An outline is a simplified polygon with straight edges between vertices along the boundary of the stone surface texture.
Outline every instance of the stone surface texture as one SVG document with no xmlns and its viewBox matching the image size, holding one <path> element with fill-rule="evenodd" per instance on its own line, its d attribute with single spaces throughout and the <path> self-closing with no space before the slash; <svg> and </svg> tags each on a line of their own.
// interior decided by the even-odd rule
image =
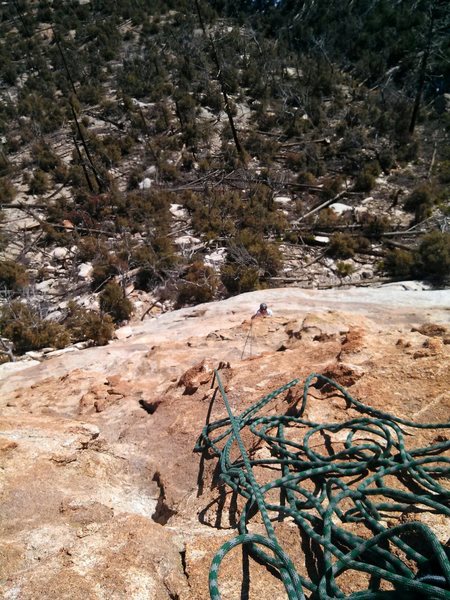
<svg viewBox="0 0 450 600">
<path fill-rule="evenodd" d="M 445 297 L 435 292 L 398 290 L 355 290 L 320 292 L 290 289 L 254 292 L 225 301 L 177 311 L 129 328 L 130 337 L 115 340 L 106 347 L 85 349 L 39 361 L 21 362 L 21 370 L 2 370 L 0 385 L 0 596 L 8 600 L 188 600 L 208 600 L 208 570 L 215 550 L 234 536 L 240 505 L 231 503 L 231 495 L 217 479 L 216 461 L 192 452 L 204 422 L 225 416 L 225 407 L 214 392 L 213 369 L 219 366 L 234 411 L 239 412 L 270 391 L 296 377 L 305 378 L 311 372 L 323 373 L 347 387 L 352 395 L 377 408 L 420 421 L 441 421 L 450 414 L 450 376 L 448 312 Z M 248 579 L 243 578 L 242 552 L 236 551 L 227 556 L 220 573 L 222 598 L 285 599 L 284 587 L 266 569 L 250 559 Z M 349 418 L 345 402 L 318 392 L 307 411 L 311 420 L 336 420 Z M 305 548 L 291 522 L 276 523 L 277 534 L 300 571 L 306 572 Z M 424 512 L 423 519 L 444 542 L 450 535 L 448 520 Z M 249 320 L 262 300 L 274 310 L 273 318 Z M 431 443 L 434 432 L 414 432 L 414 445 Z M 289 398 L 279 396 L 270 411 L 286 413 Z M 358 590 L 358 576 L 345 582 L 349 593 Z"/>
</svg>

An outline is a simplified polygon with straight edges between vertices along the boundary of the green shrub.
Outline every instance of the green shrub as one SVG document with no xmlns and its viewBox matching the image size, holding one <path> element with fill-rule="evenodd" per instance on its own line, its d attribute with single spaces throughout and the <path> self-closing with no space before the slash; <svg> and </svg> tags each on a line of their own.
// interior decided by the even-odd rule
<svg viewBox="0 0 450 600">
<path fill-rule="evenodd" d="M 433 280 L 442 281 L 450 276 L 450 233 L 443 233 L 439 231 L 434 231 L 424 236 L 418 249 L 415 254 L 414 269 L 416 274 L 423 277 L 428 277 Z"/>
<path fill-rule="evenodd" d="M 383 171 L 387 172 L 392 169 L 395 165 L 395 157 L 393 153 L 390 149 L 384 149 L 379 153 L 378 160 L 380 165 Z"/>
<path fill-rule="evenodd" d="M 332 229 L 337 225 L 342 224 L 342 219 L 340 215 L 336 213 L 333 209 L 328 207 L 321 210 L 315 220 L 314 225 L 314 229 L 319 231 L 323 230 Z M 314 221 L 314 216 L 310 218 Z"/>
<path fill-rule="evenodd" d="M 72 342 L 85 341 L 92 341 L 93 345 L 97 346 L 104 345 L 111 339 L 114 333 L 114 325 L 110 314 L 100 314 L 95 311 L 86 309 L 80 306 L 75 302 L 71 301 L 68 307 L 68 314 L 64 322 L 64 324 L 69 333 Z"/>
<path fill-rule="evenodd" d="M 357 240 L 349 234 L 341 233 L 336 233 L 331 236 L 329 245 L 327 250 L 327 254 L 335 258 L 340 258 L 345 259 L 350 258 L 354 256 L 357 245 Z"/>
<path fill-rule="evenodd" d="M 241 265 L 234 263 L 227 263 L 222 266 L 221 273 L 221 280 L 227 290 L 231 294 L 238 294 L 255 290 L 259 288 L 259 272 L 256 267 Z"/>
<path fill-rule="evenodd" d="M 366 167 L 359 173 L 355 181 L 354 190 L 358 192 L 369 192 L 374 188 L 375 184 L 375 178 L 373 174 L 370 169 Z"/>
<path fill-rule="evenodd" d="M 440 162 L 437 167 L 437 172 L 439 180 L 441 183 L 446 184 L 450 183 L 450 160 L 445 160 L 441 162 Z"/>
<path fill-rule="evenodd" d="M 14 292 L 24 287 L 28 284 L 28 276 L 25 269 L 21 264 L 14 261 L 6 260 L 0 261 L 0 288 L 3 287 Z"/>
<path fill-rule="evenodd" d="M 342 278 L 350 275 L 355 271 L 354 267 L 351 263 L 347 263 L 342 261 L 338 261 L 336 265 L 337 271 L 338 276 Z"/>
<path fill-rule="evenodd" d="M 273 139 L 269 139 L 261 134 L 251 133 L 245 142 L 245 147 L 248 153 L 252 156 L 256 156 L 261 161 L 265 163 L 271 163 L 279 150 L 279 143 Z"/>
<path fill-rule="evenodd" d="M 412 272 L 414 261 L 413 253 L 411 252 L 399 249 L 389 250 L 383 262 L 382 267 L 389 275 L 397 277 L 410 277 Z"/>
<path fill-rule="evenodd" d="M 341 177 L 330 177 L 323 180 L 323 190 L 325 199 L 330 199 L 336 196 L 342 188 L 343 184 L 343 181 Z"/>
<path fill-rule="evenodd" d="M 109 314 L 115 323 L 128 319 L 132 312 L 133 306 L 129 299 L 127 299 L 121 286 L 114 282 L 110 282 L 103 289 L 99 296 L 99 302 L 101 311 Z"/>
<path fill-rule="evenodd" d="M 54 170 L 58 166 L 61 164 L 59 157 L 53 152 L 47 144 L 43 143 L 38 143 L 33 146 L 31 150 L 31 154 L 38 167 L 43 171 L 47 173 Z"/>
<path fill-rule="evenodd" d="M 410 212 L 414 212 L 415 218 L 415 222 L 418 223 L 430 216 L 435 199 L 434 195 L 430 187 L 426 185 L 422 185 L 415 189 L 406 199 L 404 203 L 404 209 Z"/>
<path fill-rule="evenodd" d="M 111 261 L 105 260 L 107 261 L 100 261 L 96 262 L 93 266 L 91 285 L 91 289 L 94 291 L 98 291 L 102 289 L 107 283 L 110 279 L 118 274 L 118 270 L 116 265 Z"/>
<path fill-rule="evenodd" d="M 390 220 L 385 216 L 369 215 L 363 225 L 363 229 L 364 233 L 368 238 L 378 240 L 381 238 L 382 234 L 389 230 L 390 226 Z"/>
<path fill-rule="evenodd" d="M 52 346 L 58 348 L 64 348 L 70 341 L 70 337 L 69 333 L 63 325 L 49 320 L 42 319 L 37 310 L 26 304 L 16 300 L 6 305 L 1 309 L 0 318 L 0 328 L 2 335 L 10 340 L 14 346 L 15 352 L 22 353 L 32 350 L 37 350 L 48 346 Z"/>
<path fill-rule="evenodd" d="M 419 141 L 415 140 L 410 141 L 412 142 L 401 144 L 397 150 L 397 159 L 402 162 L 408 162 L 416 160 L 418 156 L 419 150 Z"/>
<path fill-rule="evenodd" d="M 179 287 L 176 303 L 176 309 L 186 305 L 193 305 L 213 300 L 216 292 L 218 283 L 216 274 L 214 270 L 200 261 L 197 261 L 188 267 L 187 271 L 184 277 L 185 282 Z"/>
<path fill-rule="evenodd" d="M 16 190 L 14 186 L 10 180 L 3 176 L 0 180 L 0 203 L 10 203 L 14 198 L 16 194 Z"/>
<path fill-rule="evenodd" d="M 29 183 L 29 194 L 41 195 L 46 193 L 48 189 L 49 183 L 47 174 L 43 170 L 38 169 L 34 173 Z"/>
</svg>

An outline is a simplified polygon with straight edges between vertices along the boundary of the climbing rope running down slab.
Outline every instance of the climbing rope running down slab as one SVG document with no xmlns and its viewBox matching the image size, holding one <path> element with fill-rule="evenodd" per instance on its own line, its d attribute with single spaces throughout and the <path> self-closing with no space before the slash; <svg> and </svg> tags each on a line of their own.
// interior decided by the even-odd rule
<svg viewBox="0 0 450 600">
<path fill-rule="evenodd" d="M 211 600 L 220 600 L 219 571 L 224 556 L 234 548 L 244 545 L 252 557 L 279 572 L 289 600 L 318 599 L 385 600 L 450 599 L 450 548 L 442 544 L 430 527 L 421 522 L 420 516 L 450 518 L 450 491 L 441 484 L 450 476 L 450 459 L 443 454 L 450 449 L 450 441 L 439 431 L 450 429 L 450 423 L 415 423 L 377 410 L 355 399 L 339 384 L 319 374 L 309 375 L 293 414 L 270 415 L 270 402 L 300 382 L 296 379 L 272 392 L 238 415 L 234 415 L 217 370 L 215 377 L 229 416 L 204 426 L 195 449 L 219 457 L 221 478 L 234 492 L 245 500 L 238 524 L 239 535 L 223 545 L 213 558 L 209 579 Z M 313 387 L 334 391 L 344 399 L 348 407 L 362 415 L 340 423 L 317 423 L 304 418 Z M 316 572 L 306 574 L 299 538 L 297 556 L 288 556 L 277 539 L 276 531 L 286 517 L 298 527 L 298 533 L 309 539 Z M 404 426 L 409 428 L 437 430 L 433 443 L 426 447 L 406 448 Z M 341 588 L 350 571 L 357 571 L 365 589 L 346 595 Z M 252 525 L 262 521 L 267 535 L 251 533 Z M 390 527 L 385 520 L 396 520 Z M 263 473 L 264 484 L 257 483 Z M 253 451 L 247 450 L 242 438 Z M 265 449 L 263 453 L 254 450 Z"/>
</svg>

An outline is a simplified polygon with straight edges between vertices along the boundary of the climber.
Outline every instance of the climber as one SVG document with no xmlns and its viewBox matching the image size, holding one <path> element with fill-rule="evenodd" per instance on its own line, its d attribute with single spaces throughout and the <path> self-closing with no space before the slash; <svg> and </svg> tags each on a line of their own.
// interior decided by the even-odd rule
<svg viewBox="0 0 450 600">
<path fill-rule="evenodd" d="M 257 311 L 252 317 L 252 319 L 262 317 L 272 316 L 272 310 L 267 307 L 267 304 L 263 303 L 261 303 L 258 310 Z"/>
</svg>

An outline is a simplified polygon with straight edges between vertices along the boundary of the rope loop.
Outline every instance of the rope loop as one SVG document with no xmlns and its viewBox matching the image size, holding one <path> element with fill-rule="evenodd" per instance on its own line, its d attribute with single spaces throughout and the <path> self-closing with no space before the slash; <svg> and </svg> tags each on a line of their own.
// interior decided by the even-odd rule
<svg viewBox="0 0 450 600">
<path fill-rule="evenodd" d="M 207 451 L 218 457 L 223 481 L 247 500 L 238 523 L 239 534 L 222 546 L 213 558 L 209 580 L 211 600 L 220 600 L 218 575 L 221 563 L 226 554 L 238 546 L 245 546 L 251 556 L 278 570 L 289 600 L 304 600 L 307 589 L 311 599 L 390 600 L 422 599 L 450 600 L 450 549 L 441 544 L 432 529 L 420 521 L 408 521 L 391 527 L 386 524 L 387 518 L 426 512 L 450 516 L 450 491 L 442 486 L 442 480 L 450 476 L 450 458 L 442 453 L 450 449 L 450 442 L 443 436 L 433 445 L 422 448 L 407 448 L 402 427 L 437 430 L 450 429 L 450 423 L 416 423 L 378 410 L 354 398 L 339 384 L 322 375 L 313 373 L 305 381 L 300 409 L 294 415 L 267 415 L 260 412 L 276 397 L 300 383 L 296 379 L 271 392 L 238 415 L 234 415 L 217 369 L 214 376 L 229 416 L 204 426 L 195 447 L 195 451 Z M 292 559 L 283 550 L 277 538 L 275 522 L 288 518 L 320 549 L 318 557 L 323 564 L 319 572 L 308 577 L 299 574 Z M 313 387 L 330 386 L 342 395 L 348 406 L 358 411 L 362 416 L 337 423 L 316 423 L 304 418 L 309 399 L 309 390 Z M 358 571 L 366 574 L 369 588 L 346 596 L 340 586 L 340 576 L 348 571 Z M 268 458 L 252 457 L 244 445 L 241 433 L 246 429 L 255 437 L 253 447 L 267 446 Z M 256 512 L 266 528 L 266 535 L 249 533 L 249 525 Z M 353 522 L 365 527 L 369 535 L 360 535 L 347 526 Z M 256 475 L 263 470 L 265 484 L 259 485 Z"/>
</svg>

